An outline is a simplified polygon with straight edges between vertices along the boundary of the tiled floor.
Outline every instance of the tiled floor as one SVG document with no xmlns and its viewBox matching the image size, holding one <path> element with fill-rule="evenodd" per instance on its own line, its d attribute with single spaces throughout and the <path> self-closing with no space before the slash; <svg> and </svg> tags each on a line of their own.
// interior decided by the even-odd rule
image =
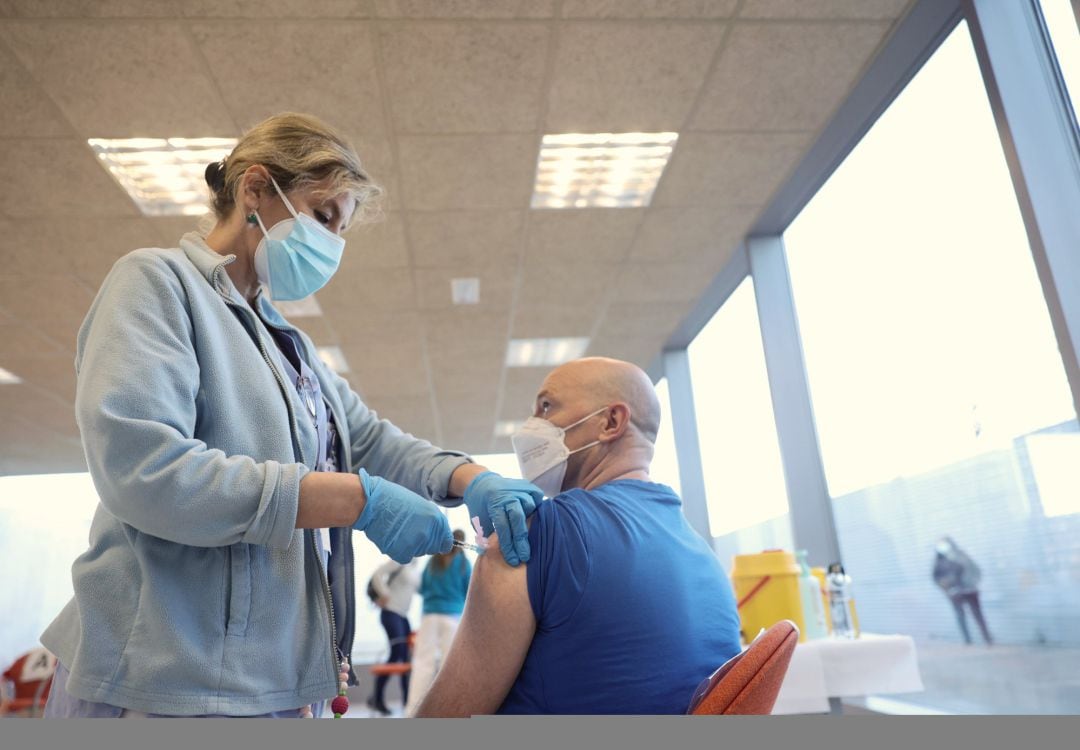
<svg viewBox="0 0 1080 750">
<path fill-rule="evenodd" d="M 921 673 L 927 690 L 921 693 L 886 696 L 890 699 L 939 711 L 962 714 L 1080 714 L 1080 649 L 1037 646 L 997 645 L 993 646 L 919 642 L 917 646 Z"/>
</svg>

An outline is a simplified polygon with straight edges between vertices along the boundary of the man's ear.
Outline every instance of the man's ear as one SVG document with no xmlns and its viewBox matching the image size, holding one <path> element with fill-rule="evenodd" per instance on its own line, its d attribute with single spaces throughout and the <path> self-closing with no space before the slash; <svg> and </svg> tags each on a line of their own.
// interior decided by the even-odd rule
<svg viewBox="0 0 1080 750">
<path fill-rule="evenodd" d="M 610 442 L 621 438 L 629 428 L 631 417 L 630 407 L 626 403 L 616 402 L 610 406 L 606 416 L 604 427 L 598 438 L 601 442 Z"/>
</svg>

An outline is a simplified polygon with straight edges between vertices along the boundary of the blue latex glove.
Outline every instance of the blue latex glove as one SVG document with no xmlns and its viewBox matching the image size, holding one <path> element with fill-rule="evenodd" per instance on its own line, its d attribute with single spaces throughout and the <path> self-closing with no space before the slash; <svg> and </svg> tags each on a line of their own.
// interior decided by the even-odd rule
<svg viewBox="0 0 1080 750">
<path fill-rule="evenodd" d="M 380 550 L 397 562 L 404 565 L 417 556 L 449 552 L 452 548 L 453 538 L 448 521 L 436 504 L 403 487 L 379 477 L 372 477 L 362 467 L 358 472 L 367 500 L 363 511 L 352 529 L 363 531 Z"/>
<path fill-rule="evenodd" d="M 530 559 L 530 551 L 526 518 L 534 512 L 537 504 L 543 499 L 543 492 L 532 483 L 519 479 L 507 479 L 493 472 L 487 471 L 475 477 L 468 486 L 464 495 L 464 501 L 468 508 L 471 517 L 478 517 L 485 534 L 490 534 L 492 530 L 497 533 L 503 558 L 514 567 Z"/>
</svg>

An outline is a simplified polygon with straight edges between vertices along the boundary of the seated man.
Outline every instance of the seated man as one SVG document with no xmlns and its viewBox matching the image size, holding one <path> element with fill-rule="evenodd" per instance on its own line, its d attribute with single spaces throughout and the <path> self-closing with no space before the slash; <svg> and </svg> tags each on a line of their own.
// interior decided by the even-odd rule
<svg viewBox="0 0 1080 750">
<path fill-rule="evenodd" d="M 649 378 L 636 366 L 616 360 L 589 358 L 566 363 L 549 374 L 536 397 L 534 417 L 513 438 L 524 475 L 554 498 L 539 505 L 529 524 L 530 561 L 515 568 L 505 563 L 494 540 L 477 563 L 459 629 L 441 672 L 417 712 L 417 716 L 464 716 L 489 713 L 628 714 L 684 713 L 698 683 L 740 650 L 738 615 L 729 582 L 709 545 L 686 523 L 679 498 L 669 487 L 651 482 L 648 473 L 660 418 L 659 403 Z"/>
</svg>

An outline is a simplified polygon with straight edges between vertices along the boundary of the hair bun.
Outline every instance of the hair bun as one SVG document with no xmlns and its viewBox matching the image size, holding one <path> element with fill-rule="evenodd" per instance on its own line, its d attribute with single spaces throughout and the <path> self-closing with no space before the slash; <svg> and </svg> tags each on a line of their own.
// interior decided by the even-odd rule
<svg viewBox="0 0 1080 750">
<path fill-rule="evenodd" d="M 212 163 L 207 166 L 204 175 L 206 181 L 212 192 L 217 193 L 221 191 L 225 185 L 225 173 L 224 160 Z"/>
</svg>

